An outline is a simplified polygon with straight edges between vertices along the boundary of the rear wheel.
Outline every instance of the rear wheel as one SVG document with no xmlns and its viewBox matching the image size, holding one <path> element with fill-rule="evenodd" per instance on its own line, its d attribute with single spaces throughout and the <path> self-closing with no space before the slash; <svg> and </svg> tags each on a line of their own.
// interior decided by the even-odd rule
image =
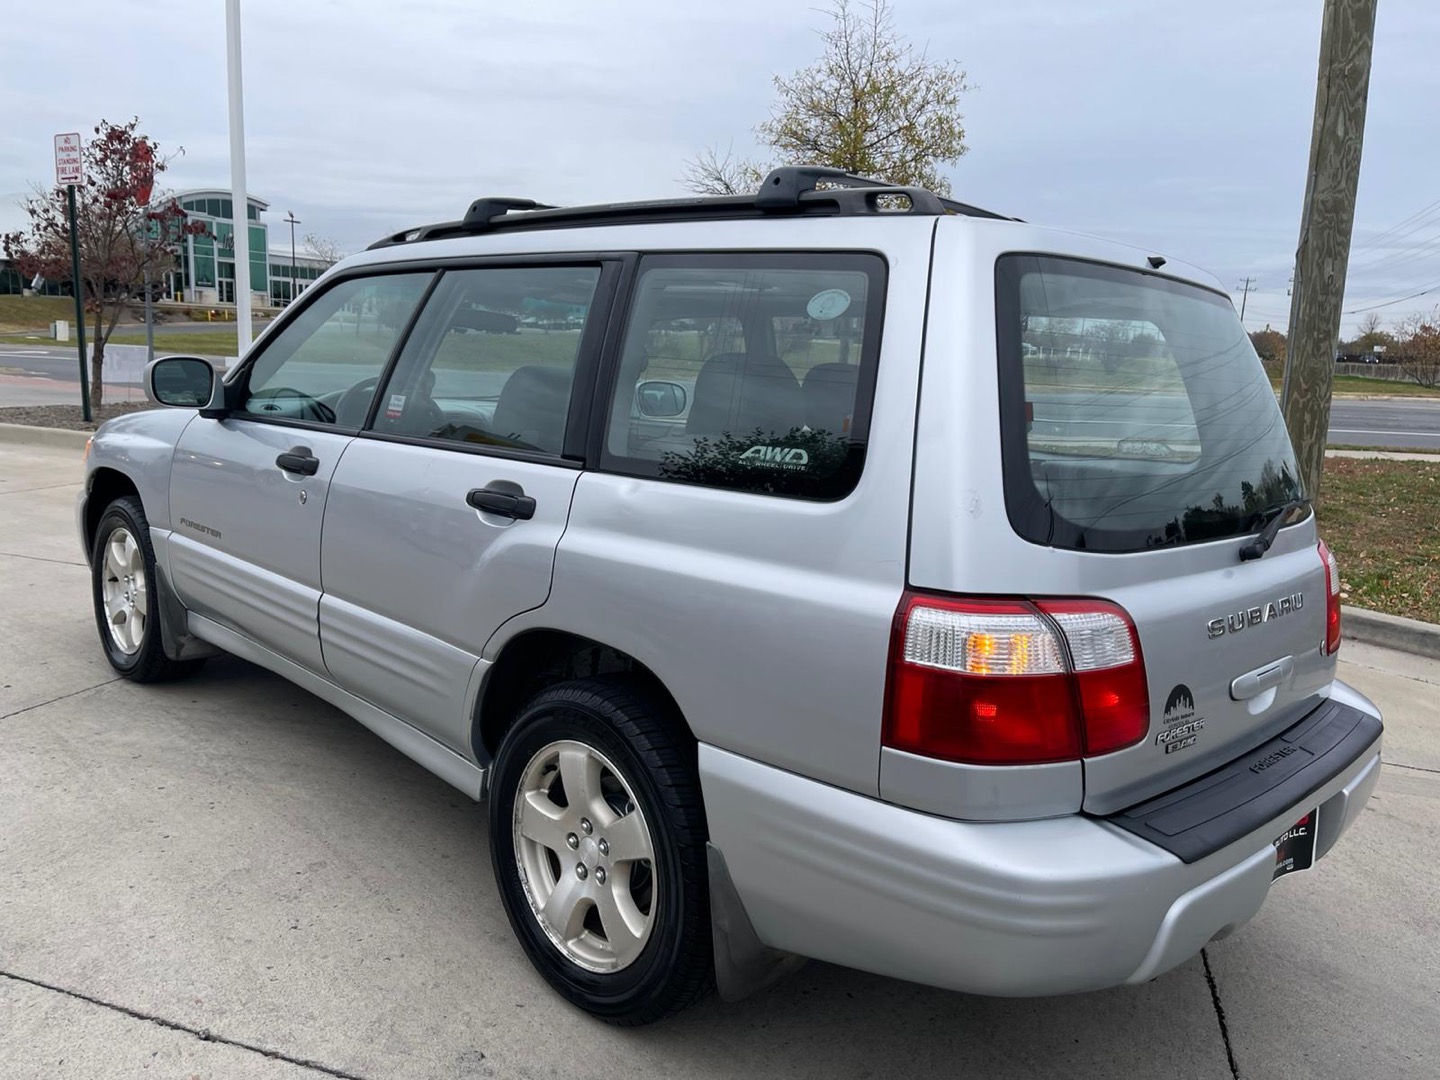
<svg viewBox="0 0 1440 1080">
<path fill-rule="evenodd" d="M 154 555 L 143 507 L 138 497 L 128 496 L 114 500 L 106 509 L 97 529 L 91 557 L 93 597 L 98 630 L 109 664 L 123 676 L 138 682 L 160 681 L 180 677 L 197 669 L 204 660 L 174 661 L 165 655 L 161 641 Z"/>
<path fill-rule="evenodd" d="M 621 1024 L 642 1024 L 667 1016 L 705 995 L 713 981 L 705 856 L 706 829 L 694 763 L 693 743 L 669 705 L 626 678 L 601 677 L 562 684 L 545 690 L 524 706 L 497 752 L 489 802 L 489 828 L 494 872 L 511 924 L 535 967 L 565 998 L 602 1019 Z"/>
</svg>

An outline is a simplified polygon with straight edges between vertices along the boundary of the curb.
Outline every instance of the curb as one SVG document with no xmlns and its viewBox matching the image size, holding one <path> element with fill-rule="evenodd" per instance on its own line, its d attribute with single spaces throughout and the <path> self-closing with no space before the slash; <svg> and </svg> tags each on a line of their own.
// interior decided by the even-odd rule
<svg viewBox="0 0 1440 1080">
<path fill-rule="evenodd" d="M 1342 607 L 1342 639 L 1378 646 L 1434 659 L 1440 659 L 1440 625 L 1382 613 L 1347 605 Z"/>
<path fill-rule="evenodd" d="M 1347 450 L 1326 448 L 1324 457 L 1357 460 L 1396 460 L 1405 461 L 1440 462 L 1440 452 L 1392 450 Z"/>
<path fill-rule="evenodd" d="M 62 448 L 83 449 L 87 440 L 92 436 L 93 432 L 8 423 L 0 423 L 0 444 Z"/>
</svg>

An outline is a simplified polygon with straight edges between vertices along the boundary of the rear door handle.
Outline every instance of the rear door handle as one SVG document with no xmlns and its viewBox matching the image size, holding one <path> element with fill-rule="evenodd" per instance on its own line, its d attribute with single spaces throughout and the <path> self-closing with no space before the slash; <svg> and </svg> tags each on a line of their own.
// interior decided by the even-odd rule
<svg viewBox="0 0 1440 1080">
<path fill-rule="evenodd" d="M 484 513 L 520 520 L 529 520 L 533 518 L 536 508 L 535 498 L 526 495 L 519 484 L 509 481 L 497 480 L 483 488 L 472 489 L 468 494 L 466 501 L 472 507 Z"/>
<path fill-rule="evenodd" d="M 314 457 L 309 448 L 304 446 L 295 446 L 290 451 L 279 454 L 276 459 L 277 466 L 285 471 L 307 476 L 312 476 L 317 473 L 320 463 L 318 458 Z"/>
<path fill-rule="evenodd" d="M 1230 693 L 1233 700 L 1242 701 L 1253 698 L 1285 681 L 1292 674 L 1294 667 L 1294 656 L 1287 656 L 1236 678 L 1230 686 Z"/>
</svg>

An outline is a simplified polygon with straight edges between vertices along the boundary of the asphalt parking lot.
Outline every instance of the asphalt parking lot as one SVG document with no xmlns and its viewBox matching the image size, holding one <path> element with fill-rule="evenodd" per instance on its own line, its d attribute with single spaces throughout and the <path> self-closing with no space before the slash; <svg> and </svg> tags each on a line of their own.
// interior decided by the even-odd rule
<svg viewBox="0 0 1440 1080">
<path fill-rule="evenodd" d="M 637 1031 L 609 1028 L 566 1006 L 535 975 L 512 938 L 491 879 L 482 810 L 329 706 L 254 666 L 225 658 L 184 684 L 142 688 L 114 679 L 97 645 L 88 581 L 71 524 L 79 451 L 0 445 L 0 1078 L 393 1078 L 948 1077 L 1435 1077 L 1440 1074 L 1440 758 L 1440 663 L 1347 644 L 1342 674 L 1386 710 L 1386 764 L 1377 794 L 1351 833 L 1315 870 L 1281 880 L 1255 922 L 1151 984 L 1068 998 L 998 1001 L 943 992 L 814 963 L 766 993 L 734 1006 L 713 999 L 666 1023 Z"/>
</svg>

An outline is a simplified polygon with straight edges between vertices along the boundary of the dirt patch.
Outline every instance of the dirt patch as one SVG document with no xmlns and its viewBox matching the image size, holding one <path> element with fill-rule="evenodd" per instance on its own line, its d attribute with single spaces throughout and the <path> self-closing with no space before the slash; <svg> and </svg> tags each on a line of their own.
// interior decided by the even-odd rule
<svg viewBox="0 0 1440 1080">
<path fill-rule="evenodd" d="M 93 432 L 101 422 L 127 413 L 156 408 L 153 404 L 147 401 L 137 401 L 103 405 L 91 411 L 95 421 L 87 423 L 83 420 L 81 407 L 77 405 L 56 405 L 9 407 L 0 408 L 0 423 L 8 423 Z"/>
</svg>

